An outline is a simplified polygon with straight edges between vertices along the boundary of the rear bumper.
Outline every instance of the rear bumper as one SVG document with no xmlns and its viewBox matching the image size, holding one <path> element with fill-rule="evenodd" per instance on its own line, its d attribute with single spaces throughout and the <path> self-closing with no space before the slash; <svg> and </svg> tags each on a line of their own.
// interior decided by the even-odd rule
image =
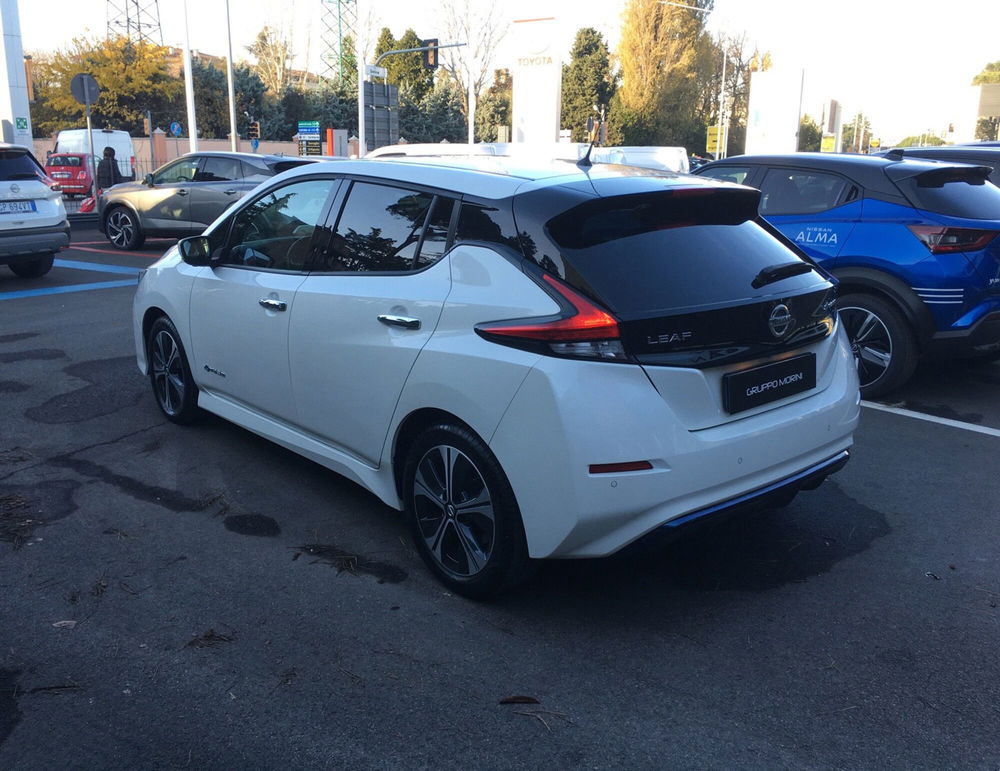
<svg viewBox="0 0 1000 771">
<path fill-rule="evenodd" d="M 933 336 L 928 347 L 928 353 L 935 356 L 961 356 L 1000 350 L 1000 308 L 985 314 L 975 323 L 966 329 L 940 332 Z"/>
<path fill-rule="evenodd" d="M 68 222 L 53 226 L 5 231 L 0 231 L 0 261 L 5 264 L 30 259 L 55 252 L 68 247 L 70 242 L 70 227 Z"/>
</svg>

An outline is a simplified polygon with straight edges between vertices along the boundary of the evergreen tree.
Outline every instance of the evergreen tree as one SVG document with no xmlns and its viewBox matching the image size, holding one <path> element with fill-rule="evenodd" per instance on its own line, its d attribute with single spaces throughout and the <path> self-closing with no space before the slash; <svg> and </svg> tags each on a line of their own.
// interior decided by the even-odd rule
<svg viewBox="0 0 1000 771">
<path fill-rule="evenodd" d="M 587 139 L 586 124 L 589 117 L 599 119 L 602 111 L 606 114 L 617 86 L 614 76 L 611 70 L 609 50 L 601 34 L 593 28 L 582 28 L 577 33 L 571 51 L 569 64 L 563 66 L 562 81 L 562 126 L 570 129 L 572 141 L 581 142 Z"/>
<path fill-rule="evenodd" d="M 476 127 L 476 140 L 483 142 L 498 142 L 498 126 L 511 126 L 512 103 L 512 78 L 508 69 L 499 69 L 494 72 L 494 81 L 479 102 L 475 113 Z"/>
</svg>

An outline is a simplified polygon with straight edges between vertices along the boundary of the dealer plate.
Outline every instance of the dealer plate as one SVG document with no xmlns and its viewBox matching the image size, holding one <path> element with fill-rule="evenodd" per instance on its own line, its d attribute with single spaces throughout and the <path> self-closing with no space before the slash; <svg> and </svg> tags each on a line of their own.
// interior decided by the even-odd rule
<svg viewBox="0 0 1000 771">
<path fill-rule="evenodd" d="M 740 412 L 814 388 L 816 384 L 816 356 L 812 353 L 807 353 L 785 360 L 725 375 L 722 380 L 724 409 L 730 413 Z"/>
</svg>

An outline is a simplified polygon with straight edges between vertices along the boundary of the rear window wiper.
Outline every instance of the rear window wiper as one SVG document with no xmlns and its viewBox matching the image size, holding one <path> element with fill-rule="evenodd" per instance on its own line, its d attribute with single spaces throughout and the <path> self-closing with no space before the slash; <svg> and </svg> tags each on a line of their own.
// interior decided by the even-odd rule
<svg viewBox="0 0 1000 771">
<path fill-rule="evenodd" d="M 756 276 L 751 283 L 752 288 L 758 289 L 768 284 L 776 282 L 783 279 L 809 272 L 814 268 L 806 262 L 789 262 L 770 266 L 763 268 Z"/>
</svg>

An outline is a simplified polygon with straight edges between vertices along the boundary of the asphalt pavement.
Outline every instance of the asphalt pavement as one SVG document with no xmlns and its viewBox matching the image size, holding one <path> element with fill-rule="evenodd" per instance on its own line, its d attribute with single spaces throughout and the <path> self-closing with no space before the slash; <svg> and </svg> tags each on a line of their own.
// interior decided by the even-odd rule
<svg viewBox="0 0 1000 771">
<path fill-rule="evenodd" d="M 43 280 L 23 280 L 0 268 L 0 768 L 542 768 L 999 768 L 1000 764 L 1000 541 L 997 537 L 1000 484 L 1000 364 L 939 363 L 922 366 L 912 384 L 882 404 L 864 408 L 851 463 L 816 491 L 803 493 L 789 507 L 698 531 L 662 550 L 601 560 L 546 563 L 529 586 L 487 605 L 452 596 L 431 578 L 412 549 L 401 517 L 360 487 L 240 428 L 211 417 L 190 428 L 165 422 L 135 365 L 130 316 L 135 276 L 170 243 L 152 241 L 132 254 L 112 251 L 95 230 L 75 229 L 72 247 Z"/>
</svg>

